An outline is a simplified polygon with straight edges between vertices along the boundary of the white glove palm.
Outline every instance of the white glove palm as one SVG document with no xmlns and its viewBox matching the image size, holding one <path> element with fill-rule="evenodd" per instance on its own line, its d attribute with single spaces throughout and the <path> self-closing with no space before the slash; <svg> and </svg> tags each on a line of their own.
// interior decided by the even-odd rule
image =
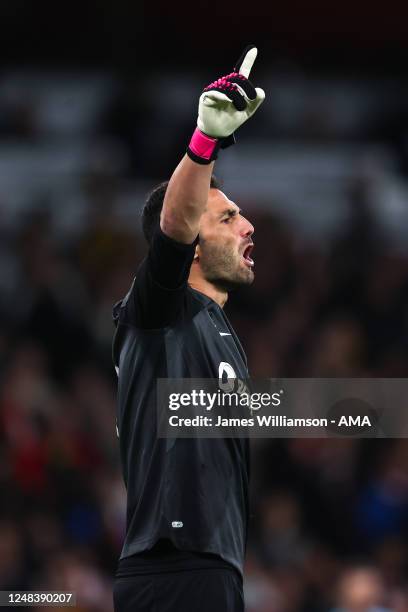
<svg viewBox="0 0 408 612">
<path fill-rule="evenodd" d="M 233 73 L 219 79 L 207 87 L 200 97 L 197 127 L 205 134 L 214 138 L 226 138 L 235 132 L 247 119 L 253 115 L 265 98 L 265 93 L 262 89 L 253 87 L 248 78 L 257 54 L 257 50 L 254 46 L 244 52 L 242 62 L 239 62 Z"/>
</svg>

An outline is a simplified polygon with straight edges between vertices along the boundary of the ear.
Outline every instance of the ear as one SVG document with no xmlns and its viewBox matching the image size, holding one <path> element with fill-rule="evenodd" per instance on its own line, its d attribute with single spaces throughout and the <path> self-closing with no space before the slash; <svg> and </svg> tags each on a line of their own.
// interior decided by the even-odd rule
<svg viewBox="0 0 408 612">
<path fill-rule="evenodd" d="M 198 261 L 199 259 L 199 245 L 196 245 L 195 250 L 194 258 L 193 259 L 194 261 Z"/>
</svg>

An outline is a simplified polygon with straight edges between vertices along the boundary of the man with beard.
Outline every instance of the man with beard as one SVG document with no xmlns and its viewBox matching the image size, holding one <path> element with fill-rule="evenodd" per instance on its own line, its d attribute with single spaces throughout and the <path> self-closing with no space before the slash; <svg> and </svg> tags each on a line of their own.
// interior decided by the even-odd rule
<svg viewBox="0 0 408 612">
<path fill-rule="evenodd" d="M 252 237 L 254 228 L 237 207 L 220 189 L 212 174 L 215 160 L 220 149 L 234 143 L 234 131 L 257 110 L 264 98 L 264 91 L 254 88 L 248 78 L 258 50 L 252 46 L 247 48 L 232 73 L 210 84 L 200 96 L 197 127 L 184 157 L 168 182 L 160 185 L 151 193 L 143 209 L 142 222 L 149 249 L 127 296 L 114 307 L 115 332 L 113 354 L 118 377 L 118 430 L 123 473 L 127 491 L 127 529 L 114 586 L 115 612 L 207 612 L 238 612 L 243 610 L 242 574 L 247 535 L 248 507 L 249 447 L 247 439 L 162 439 L 157 437 L 156 382 L 158 378 L 248 378 L 248 372 L 245 354 L 223 310 L 230 290 L 253 282 Z"/>
</svg>

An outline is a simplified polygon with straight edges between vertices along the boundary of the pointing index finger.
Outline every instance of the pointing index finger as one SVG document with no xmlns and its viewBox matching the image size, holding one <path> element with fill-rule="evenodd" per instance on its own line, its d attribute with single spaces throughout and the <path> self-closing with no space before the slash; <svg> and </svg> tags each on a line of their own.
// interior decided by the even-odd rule
<svg viewBox="0 0 408 612">
<path fill-rule="evenodd" d="M 246 78 L 248 78 L 255 60 L 257 56 L 257 48 L 253 45 L 251 45 L 246 48 L 238 61 L 236 65 L 235 70 L 241 74 Z"/>
</svg>

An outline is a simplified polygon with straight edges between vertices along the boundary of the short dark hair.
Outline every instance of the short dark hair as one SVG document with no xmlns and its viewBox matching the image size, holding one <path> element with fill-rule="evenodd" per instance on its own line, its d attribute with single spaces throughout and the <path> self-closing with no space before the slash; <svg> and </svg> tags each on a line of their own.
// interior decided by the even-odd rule
<svg viewBox="0 0 408 612">
<path fill-rule="evenodd" d="M 155 187 L 148 195 L 142 210 L 142 227 L 143 233 L 148 243 L 150 244 L 154 233 L 160 222 L 160 217 L 165 195 L 169 181 L 165 181 Z M 220 182 L 213 174 L 211 177 L 210 188 L 220 189 Z"/>
</svg>

